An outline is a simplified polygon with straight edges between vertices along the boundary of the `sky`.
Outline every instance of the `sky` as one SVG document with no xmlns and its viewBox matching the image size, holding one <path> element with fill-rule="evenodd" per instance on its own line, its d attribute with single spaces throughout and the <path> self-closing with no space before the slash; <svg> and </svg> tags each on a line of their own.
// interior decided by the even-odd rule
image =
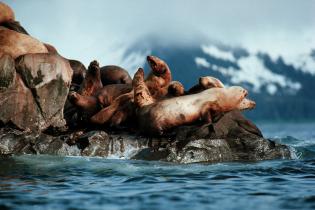
<svg viewBox="0 0 315 210">
<path fill-rule="evenodd" d="M 204 38 L 218 41 L 233 46 L 243 47 L 254 53 L 260 51 L 268 53 L 275 59 L 279 56 L 283 56 L 288 63 L 305 62 L 300 58 L 309 59 L 304 57 L 309 54 L 311 49 L 315 49 L 315 0 L 309 0 L 228 0 L 162 0 L 158 1 L 148 0 L 87 0 L 5 0 L 4 2 L 11 6 L 15 12 L 16 18 L 31 35 L 42 41 L 54 45 L 62 56 L 79 60 L 86 65 L 93 59 L 99 60 L 102 65 L 113 64 L 121 65 L 128 69 L 131 63 L 140 65 L 144 58 L 140 55 L 124 58 L 124 53 L 131 45 L 147 36 L 152 35 L 162 43 L 169 45 L 192 45 Z"/>
</svg>

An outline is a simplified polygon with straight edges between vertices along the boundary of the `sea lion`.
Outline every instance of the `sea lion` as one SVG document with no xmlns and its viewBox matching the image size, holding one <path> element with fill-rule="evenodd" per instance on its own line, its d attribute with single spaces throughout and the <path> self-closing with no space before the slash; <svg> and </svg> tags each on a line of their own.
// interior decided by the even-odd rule
<svg viewBox="0 0 315 210">
<path fill-rule="evenodd" d="M 212 120 L 209 115 L 212 110 L 216 112 L 226 112 L 237 109 L 242 110 L 252 108 L 255 106 L 255 102 L 245 98 L 248 93 L 244 88 L 237 86 L 226 88 L 214 88 L 208 89 L 197 94 L 183 96 L 157 101 L 152 97 L 144 81 L 144 71 L 140 68 L 136 73 L 133 80 L 134 96 L 134 102 L 137 108 L 137 115 L 141 131 L 152 135 L 156 134 L 161 135 L 172 128 L 174 128 L 181 125 L 190 124 L 200 119 L 202 119 L 208 122 Z"/>
<path fill-rule="evenodd" d="M 2 2 L 0 2 L 0 23 L 9 21 L 13 21 L 15 20 L 15 16 L 13 11 L 9 6 Z"/>
<path fill-rule="evenodd" d="M 185 94 L 185 90 L 183 84 L 178 81 L 173 81 L 169 84 L 168 89 L 167 97 L 181 96 Z"/>
<path fill-rule="evenodd" d="M 112 103 L 112 104 L 104 108 L 90 118 L 90 122 L 97 124 L 103 124 L 108 122 L 113 125 L 118 125 L 122 122 L 129 118 L 127 117 L 132 115 L 133 111 L 134 110 L 130 108 L 133 107 L 133 100 L 134 96 L 133 91 L 128 92 L 130 93 L 123 94 L 116 98 Z M 114 122 L 109 120 L 114 119 Z"/>
<path fill-rule="evenodd" d="M 83 96 L 91 96 L 95 95 L 97 91 L 103 87 L 101 80 L 100 70 L 99 63 L 95 60 L 91 62 L 88 68 L 88 70 L 79 90 L 79 94 Z"/>
<path fill-rule="evenodd" d="M 209 76 L 199 77 L 199 83 L 188 90 L 188 94 L 193 94 L 198 93 L 204 90 L 215 87 L 218 88 L 223 88 L 225 87 L 223 83 L 218 79 L 214 77 Z"/>
<path fill-rule="evenodd" d="M 127 71 L 121 67 L 114 65 L 109 65 L 101 67 L 100 71 L 101 73 L 101 79 L 104 86 L 106 85 L 113 84 L 131 84 L 132 82 L 132 80 L 128 72 L 129 71 Z"/>
<path fill-rule="evenodd" d="M 94 95 L 86 96 L 74 92 L 70 94 L 69 95 L 70 102 L 79 108 L 83 111 L 92 114 L 94 114 L 102 108 L 111 105 L 114 100 L 119 96 L 126 93 L 130 92 L 132 89 L 132 85 L 128 84 L 114 84 L 110 85 L 107 85 L 97 91 Z"/>
<path fill-rule="evenodd" d="M 20 56 L 25 54 L 36 53 L 48 53 L 48 51 L 44 45 L 38 40 L 30 36 L 20 33 L 14 31 L 3 27 L 0 27 L 0 54 L 5 53 L 10 55 L 15 59 Z"/>
<path fill-rule="evenodd" d="M 172 77 L 171 72 L 167 64 L 161 59 L 155 56 L 147 56 L 147 61 L 151 69 L 150 73 L 147 77 L 145 82 L 153 98 L 160 98 L 164 97 L 167 93 L 167 89 L 169 85 L 172 80 Z"/>
<path fill-rule="evenodd" d="M 72 84 L 73 85 L 80 87 L 86 75 L 87 70 L 86 69 L 86 68 L 81 62 L 76 60 L 68 59 L 68 60 L 73 71 Z M 75 91 L 77 91 L 76 89 Z"/>
</svg>

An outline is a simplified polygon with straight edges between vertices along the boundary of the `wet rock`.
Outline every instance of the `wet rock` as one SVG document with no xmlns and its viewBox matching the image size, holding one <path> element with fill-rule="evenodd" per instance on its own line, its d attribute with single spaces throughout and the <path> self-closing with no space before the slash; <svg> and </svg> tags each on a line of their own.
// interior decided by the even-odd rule
<svg viewBox="0 0 315 210">
<path fill-rule="evenodd" d="M 258 128 L 245 118 L 238 112 L 232 112 L 224 115 L 213 124 L 200 126 L 184 126 L 178 129 L 175 134 L 168 137 L 155 138 L 140 136 L 136 134 L 124 132 L 112 133 L 107 133 L 103 131 L 91 131 L 84 133 L 82 131 L 71 134 L 66 134 L 67 138 L 56 137 L 40 134 L 36 136 L 27 134 L 20 132 L 17 136 L 15 132 L 12 136 L 12 131 L 6 132 L 0 129 L 0 154 L 17 154 L 26 153 L 37 154 L 78 155 L 80 150 L 82 156 L 95 156 L 109 158 L 115 158 L 145 160 L 165 161 L 177 163 L 209 163 L 239 161 L 252 161 L 290 158 L 290 152 L 288 147 L 261 137 L 261 133 Z M 72 147 L 65 143 L 69 139 L 74 138 L 75 142 L 71 142 Z"/>
<path fill-rule="evenodd" d="M 20 56 L 25 54 L 34 53 L 48 53 L 48 51 L 44 45 L 43 43 L 42 43 L 38 40 L 28 35 L 23 34 L 0 26 L 0 56 L 3 54 L 8 54 L 14 58 L 15 59 Z"/>
<path fill-rule="evenodd" d="M 111 157 L 129 159 L 135 155 L 139 151 L 142 149 L 148 148 L 148 139 L 138 137 L 133 135 L 123 134 L 118 135 L 116 134 L 109 135 L 103 131 L 91 131 L 82 136 L 78 141 L 79 148 L 84 148 L 81 155 L 88 156 Z"/>
<path fill-rule="evenodd" d="M 80 150 L 75 146 L 70 146 L 57 137 L 50 136 L 42 133 L 41 134 L 35 133 L 29 133 L 9 128 L 2 128 L 0 131 L 0 155 L 9 155 L 13 154 L 17 155 L 26 154 L 46 154 L 53 155 L 72 156 L 76 156 L 80 155 Z"/>
<path fill-rule="evenodd" d="M 220 162 L 229 161 L 233 160 L 233 154 L 227 142 L 223 139 L 196 139 L 198 140 L 193 140 L 186 144 L 182 149 L 178 151 L 175 146 L 170 148 L 171 153 L 168 155 L 167 160 L 171 162 L 184 163 L 208 162 Z"/>
<path fill-rule="evenodd" d="M 11 123 L 23 130 L 30 130 L 39 132 L 48 128 L 49 127 L 60 127 L 65 125 L 65 122 L 63 118 L 63 109 L 69 90 L 72 75 L 72 71 L 68 61 L 58 55 L 42 54 L 29 54 L 20 57 L 16 60 L 15 69 L 10 57 L 0 58 L 0 77 L 5 78 L 6 82 L 1 82 L 2 90 L 0 87 L 0 109 L 5 111 L 0 111 L 0 121 L 4 124 Z"/>
</svg>

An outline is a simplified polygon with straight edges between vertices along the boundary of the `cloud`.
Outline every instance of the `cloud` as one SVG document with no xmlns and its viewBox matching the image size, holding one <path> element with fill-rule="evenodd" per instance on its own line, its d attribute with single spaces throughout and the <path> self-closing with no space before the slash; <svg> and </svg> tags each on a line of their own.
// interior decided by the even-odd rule
<svg viewBox="0 0 315 210">
<path fill-rule="evenodd" d="M 87 65 L 92 59 L 97 59 L 103 64 L 124 64 L 124 55 L 121 51 L 148 34 L 153 34 L 167 44 L 173 44 L 188 45 L 200 41 L 200 37 L 205 37 L 221 41 L 228 44 L 241 46 L 247 48 L 253 53 L 260 51 L 267 52 L 274 58 L 282 55 L 288 63 L 302 62 L 308 69 L 314 69 L 313 63 L 309 61 L 306 55 L 310 53 L 310 49 L 315 47 L 315 1 L 311 0 L 298 1 L 294 0 L 267 0 L 263 1 L 255 0 L 240 0 L 234 1 L 224 0 L 220 1 L 208 0 L 174 0 L 170 1 L 164 0 L 158 1 L 136 0 L 131 1 L 119 0 L 112 1 L 106 0 L 95 0 L 91 1 L 79 0 L 49 0 L 45 1 L 39 0 L 4 0 L 14 9 L 17 18 L 32 35 L 45 42 L 53 44 L 63 56 L 83 61 Z"/>
</svg>

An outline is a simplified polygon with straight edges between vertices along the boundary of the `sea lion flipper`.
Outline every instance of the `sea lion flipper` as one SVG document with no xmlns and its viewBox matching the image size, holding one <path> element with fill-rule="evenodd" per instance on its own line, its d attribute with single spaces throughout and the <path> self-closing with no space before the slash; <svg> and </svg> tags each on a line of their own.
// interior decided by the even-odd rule
<svg viewBox="0 0 315 210">
<path fill-rule="evenodd" d="M 144 78 L 144 70 L 141 68 L 140 67 L 134 76 L 133 80 L 134 96 L 134 102 L 136 106 L 141 107 L 154 103 L 154 100 L 150 93 L 149 89 L 148 88 L 145 83 Z"/>
</svg>

